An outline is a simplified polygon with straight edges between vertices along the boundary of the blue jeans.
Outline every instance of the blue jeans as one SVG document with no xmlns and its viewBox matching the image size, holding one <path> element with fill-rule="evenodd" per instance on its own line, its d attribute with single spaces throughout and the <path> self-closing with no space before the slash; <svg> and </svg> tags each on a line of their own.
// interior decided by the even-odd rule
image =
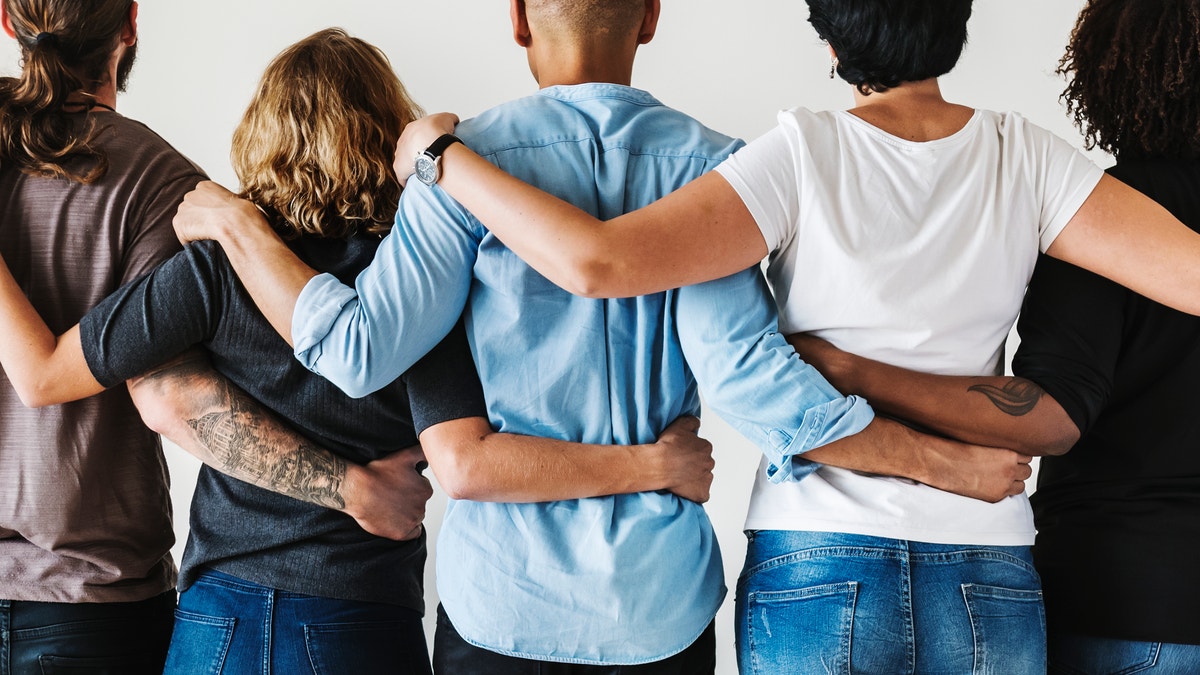
<svg viewBox="0 0 1200 675">
<path fill-rule="evenodd" d="M 1153 642 L 1140 642 L 1066 634 L 1058 635 L 1051 633 L 1049 640 L 1049 672 L 1055 675 L 1122 675 L 1140 673 L 1151 675 L 1193 675 L 1200 672 L 1200 646 Z"/>
<path fill-rule="evenodd" d="M 116 603 L 56 603 L 0 600 L 0 675 L 156 675 L 161 672 L 171 631 L 171 617 L 175 604 L 175 594 L 173 590 L 140 602 Z"/>
<path fill-rule="evenodd" d="M 274 673 L 328 675 L 413 674 L 428 675 L 432 672 L 419 612 L 392 605 L 323 598 L 276 590 L 211 570 L 204 572 L 190 588 L 181 594 L 165 670 L 166 675 L 267 675 Z"/>
<path fill-rule="evenodd" d="M 870 673 L 962 673 L 1017 675 L 1046 672 L 1045 621 L 1038 574 L 1033 568 L 1029 547 L 938 545 L 867 536 L 820 532 L 750 531 L 746 563 L 736 591 L 736 640 L 741 674 Z"/>
</svg>

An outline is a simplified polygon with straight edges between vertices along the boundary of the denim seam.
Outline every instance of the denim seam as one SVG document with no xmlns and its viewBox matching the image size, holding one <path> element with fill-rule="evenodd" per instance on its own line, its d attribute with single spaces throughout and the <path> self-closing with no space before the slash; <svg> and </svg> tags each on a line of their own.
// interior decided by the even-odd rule
<svg viewBox="0 0 1200 675">
<path fill-rule="evenodd" d="M 904 616 L 905 644 L 905 661 L 908 673 L 915 673 L 915 632 L 912 591 L 912 555 L 906 550 L 900 555 L 902 612 Z"/>
<path fill-rule="evenodd" d="M 263 625 L 264 636 L 263 643 L 264 647 L 263 656 L 263 671 L 264 675 L 271 675 L 272 671 L 273 631 L 275 604 L 275 591 L 271 591 L 265 594 L 266 605 L 264 614 Z"/>
<path fill-rule="evenodd" d="M 834 546 L 802 550 L 769 559 L 749 569 L 742 575 L 742 579 L 747 579 L 764 571 L 808 559 L 838 557 L 888 559 L 898 559 L 902 554 L 897 550 L 874 548 L 864 548 L 849 546 Z"/>
</svg>

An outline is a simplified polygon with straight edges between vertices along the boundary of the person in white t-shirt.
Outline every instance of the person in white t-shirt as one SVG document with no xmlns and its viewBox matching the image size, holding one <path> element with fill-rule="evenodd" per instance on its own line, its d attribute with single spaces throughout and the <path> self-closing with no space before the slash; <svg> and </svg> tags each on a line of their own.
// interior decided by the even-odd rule
<svg viewBox="0 0 1200 675">
<path fill-rule="evenodd" d="M 1102 172 L 1068 144 L 1014 114 L 983 111 L 945 101 L 936 78 L 954 68 L 965 42 L 971 0 L 808 0 L 813 26 L 830 47 L 835 72 L 855 87 L 854 109 L 816 114 L 801 108 L 781 113 L 779 127 L 740 151 L 715 171 L 646 208 L 603 222 L 502 173 L 459 143 L 442 152 L 440 185 L 535 269 L 570 291 L 596 297 L 634 296 L 718 278 L 757 264 L 766 256 L 785 331 L 810 331 L 847 350 L 910 368 L 945 374 L 997 374 L 1003 347 L 1039 250 L 1085 267 L 1177 308 L 1200 314 L 1200 238 L 1155 204 Z M 920 484 L 797 461 L 791 471 L 759 471 L 746 524 L 751 545 L 738 591 L 738 643 L 741 672 L 792 673 L 837 671 L 1042 673 L 1045 669 L 1044 618 L 1038 580 L 1028 552 L 1035 532 L 1024 493 L 992 503 L 967 499 Z M 397 168 L 405 175 L 411 158 L 453 127 L 456 117 L 441 114 L 410 125 L 397 150 Z"/>
</svg>

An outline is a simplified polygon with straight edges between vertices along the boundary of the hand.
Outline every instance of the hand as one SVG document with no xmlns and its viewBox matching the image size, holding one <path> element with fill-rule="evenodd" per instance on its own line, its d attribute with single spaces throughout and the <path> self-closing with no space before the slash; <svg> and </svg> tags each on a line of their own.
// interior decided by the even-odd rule
<svg viewBox="0 0 1200 675">
<path fill-rule="evenodd" d="M 712 456 L 713 447 L 710 442 L 697 435 L 700 425 L 700 419 L 688 416 L 679 418 L 664 431 L 653 447 L 659 451 L 667 475 L 665 489 L 682 498 L 703 504 L 709 500 L 715 462 Z"/>
<path fill-rule="evenodd" d="M 857 393 L 851 380 L 852 374 L 856 371 L 855 362 L 859 357 L 844 351 L 825 340 L 806 333 L 796 333 L 786 337 L 802 359 L 814 367 L 836 388 L 844 394 Z"/>
<path fill-rule="evenodd" d="M 343 493 L 346 503 L 345 512 L 353 517 L 363 529 L 375 535 L 395 540 L 408 540 L 420 537 L 427 502 L 433 493 L 430 481 L 419 472 L 427 466 L 420 446 L 413 446 L 362 466 L 352 465 L 348 467 Z"/>
<path fill-rule="evenodd" d="M 930 454 L 929 476 L 923 482 L 933 487 L 964 496 L 991 502 L 997 502 L 1007 497 L 1019 494 L 1025 490 L 1025 482 L 1031 475 L 1030 457 L 1010 450 L 967 444 L 942 438 L 928 437 Z"/>
<path fill-rule="evenodd" d="M 393 166 L 399 183 L 403 186 L 414 172 L 414 161 L 417 155 L 423 152 L 436 140 L 445 133 L 452 133 L 459 121 L 458 116 L 452 113 L 435 113 L 409 123 L 405 128 L 398 140 Z"/>
<path fill-rule="evenodd" d="M 269 228 L 265 216 L 250 202 L 241 198 L 213 181 L 204 181 L 186 195 L 173 220 L 174 229 L 179 240 L 184 244 L 203 239 L 221 240 L 223 228 L 244 228 L 256 225 Z"/>
</svg>

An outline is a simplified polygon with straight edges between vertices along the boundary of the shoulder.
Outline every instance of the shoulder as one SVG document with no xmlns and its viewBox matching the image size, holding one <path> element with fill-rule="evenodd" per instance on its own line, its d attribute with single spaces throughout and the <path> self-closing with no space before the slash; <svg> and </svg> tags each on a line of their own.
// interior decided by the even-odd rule
<svg viewBox="0 0 1200 675">
<path fill-rule="evenodd" d="M 741 141 L 710 129 L 697 120 L 660 102 L 647 92 L 626 86 L 603 84 L 586 84 L 566 87 L 551 87 L 536 94 L 502 104 L 462 123 L 457 134 L 474 150 L 484 156 L 494 156 L 506 151 L 534 148 L 548 148 L 565 143 L 581 143 L 594 145 L 604 150 L 623 149 L 639 154 L 674 155 L 720 160 L 741 146 Z"/>
<path fill-rule="evenodd" d="M 203 179 L 204 173 L 201 168 L 185 156 L 157 133 L 141 122 L 118 114 L 108 113 L 96 118 L 96 140 L 110 157 L 110 166 L 122 171 L 130 170 L 148 173 L 152 169 L 157 173 L 166 169 L 171 172 L 161 176 L 164 180 L 176 175 L 193 175 Z"/>
<path fill-rule="evenodd" d="M 1043 127 L 1030 121 L 1019 112 L 1011 111 L 1002 112 L 983 109 L 978 109 L 977 114 L 979 121 L 979 133 L 994 134 L 1008 142 L 1010 146 L 1026 149 L 1053 147 L 1065 152 L 1078 152 L 1065 140 Z"/>
</svg>

